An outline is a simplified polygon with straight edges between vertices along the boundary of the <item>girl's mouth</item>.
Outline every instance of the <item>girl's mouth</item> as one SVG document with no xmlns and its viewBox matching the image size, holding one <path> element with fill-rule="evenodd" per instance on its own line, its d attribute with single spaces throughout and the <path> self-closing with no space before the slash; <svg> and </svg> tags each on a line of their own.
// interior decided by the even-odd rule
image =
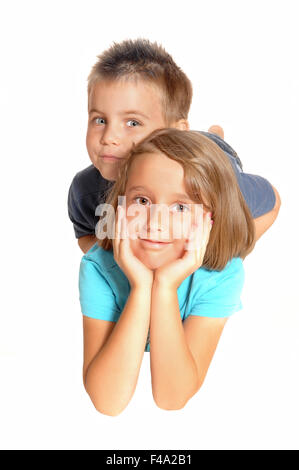
<svg viewBox="0 0 299 470">
<path fill-rule="evenodd" d="M 161 249 L 165 247 L 170 245 L 173 242 L 166 242 L 157 240 L 145 239 L 140 239 L 140 241 L 142 245 L 144 248 Z"/>
</svg>

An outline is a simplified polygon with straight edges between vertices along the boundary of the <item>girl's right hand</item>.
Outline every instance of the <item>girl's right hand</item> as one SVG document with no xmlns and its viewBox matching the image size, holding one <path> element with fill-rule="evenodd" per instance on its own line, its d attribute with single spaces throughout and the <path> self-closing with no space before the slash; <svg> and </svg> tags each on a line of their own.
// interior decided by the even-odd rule
<svg viewBox="0 0 299 470">
<path fill-rule="evenodd" d="M 127 232 L 127 221 L 124 209 L 120 206 L 118 206 L 116 216 L 114 240 L 113 241 L 113 251 L 115 260 L 126 276 L 128 278 L 131 288 L 136 287 L 152 286 L 153 280 L 154 272 L 145 266 L 133 253 L 131 249 L 129 236 Z"/>
</svg>

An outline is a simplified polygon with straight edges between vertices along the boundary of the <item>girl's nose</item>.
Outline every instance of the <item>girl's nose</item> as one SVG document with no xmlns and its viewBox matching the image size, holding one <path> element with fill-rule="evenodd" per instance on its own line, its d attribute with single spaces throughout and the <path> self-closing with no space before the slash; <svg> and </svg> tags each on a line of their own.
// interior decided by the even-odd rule
<svg viewBox="0 0 299 470">
<path fill-rule="evenodd" d="M 156 231 L 161 232 L 169 232 L 169 209 L 167 205 L 165 204 L 152 204 L 150 208 L 150 211 L 148 223 L 148 229 L 152 234 Z"/>
</svg>

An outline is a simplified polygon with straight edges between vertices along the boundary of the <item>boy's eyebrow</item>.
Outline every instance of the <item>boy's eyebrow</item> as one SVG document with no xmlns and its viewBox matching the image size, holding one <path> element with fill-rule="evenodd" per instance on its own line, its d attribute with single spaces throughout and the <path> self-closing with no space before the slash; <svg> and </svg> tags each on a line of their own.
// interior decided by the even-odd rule
<svg viewBox="0 0 299 470">
<path fill-rule="evenodd" d="M 136 110 L 127 110 L 129 111 L 125 111 L 119 114 L 124 115 L 128 115 L 133 114 L 141 116 L 145 118 L 146 119 L 151 119 L 148 116 L 141 112 Z M 95 113 L 102 114 L 106 114 L 101 111 L 95 108 L 93 108 L 87 112 L 89 112 L 89 114 Z"/>
<path fill-rule="evenodd" d="M 93 108 L 87 112 L 90 114 L 92 113 L 105 114 L 103 113 L 99 110 L 95 109 L 97 108 Z"/>
<path fill-rule="evenodd" d="M 139 115 L 147 119 L 151 119 L 148 116 L 141 112 L 137 110 L 128 110 L 130 111 L 125 111 L 122 113 L 120 114 L 127 115 L 132 114 Z"/>
</svg>

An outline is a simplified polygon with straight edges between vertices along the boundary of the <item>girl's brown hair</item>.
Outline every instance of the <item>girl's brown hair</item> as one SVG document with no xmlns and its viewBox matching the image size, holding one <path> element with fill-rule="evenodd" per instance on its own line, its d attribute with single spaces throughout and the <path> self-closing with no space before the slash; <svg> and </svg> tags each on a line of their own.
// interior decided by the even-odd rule
<svg viewBox="0 0 299 470">
<path fill-rule="evenodd" d="M 184 72 L 177 66 L 170 54 L 166 52 L 162 46 L 145 39 L 137 39 L 133 40 L 126 40 L 120 43 L 115 43 L 108 49 L 98 56 L 98 61 L 93 67 L 88 78 L 88 98 L 95 83 L 102 81 L 135 80 L 134 81 L 142 80 L 156 87 L 162 99 L 162 110 L 166 126 L 170 126 L 181 119 L 187 119 L 192 99 L 192 86 L 191 82 Z"/>
<path fill-rule="evenodd" d="M 186 188 L 190 198 L 196 203 L 203 204 L 204 208 L 212 213 L 213 224 L 203 263 L 204 268 L 215 270 L 222 270 L 231 259 L 235 257 L 243 258 L 253 249 L 255 242 L 255 229 L 252 217 L 241 192 L 231 163 L 229 159 L 216 143 L 196 131 L 186 131 L 170 128 L 155 131 L 133 148 L 129 156 L 123 161 L 119 171 L 119 176 L 109 195 L 106 202 L 112 205 L 116 213 L 118 202 L 118 197 L 125 195 L 127 181 L 132 163 L 140 155 L 147 153 L 161 153 L 181 164 L 184 170 Z M 112 250 L 112 240 L 107 238 L 97 242 L 106 250 Z"/>
</svg>

